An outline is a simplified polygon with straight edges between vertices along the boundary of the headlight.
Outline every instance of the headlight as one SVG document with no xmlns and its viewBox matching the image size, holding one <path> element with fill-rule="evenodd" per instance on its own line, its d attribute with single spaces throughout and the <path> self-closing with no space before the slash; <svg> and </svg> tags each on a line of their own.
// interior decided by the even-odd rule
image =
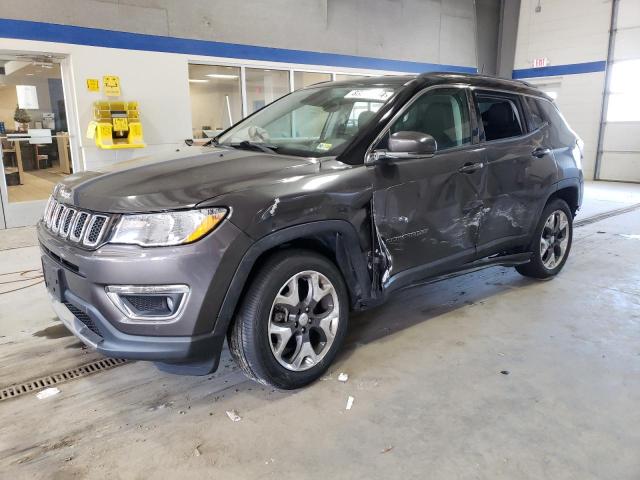
<svg viewBox="0 0 640 480">
<path fill-rule="evenodd" d="M 210 208 L 197 210 L 144 214 L 123 215 L 118 223 L 114 234 L 109 243 L 136 244 L 144 247 L 157 246 L 170 246 L 191 243 L 201 238 L 210 232 L 223 220 L 227 213 L 227 208 Z"/>
</svg>

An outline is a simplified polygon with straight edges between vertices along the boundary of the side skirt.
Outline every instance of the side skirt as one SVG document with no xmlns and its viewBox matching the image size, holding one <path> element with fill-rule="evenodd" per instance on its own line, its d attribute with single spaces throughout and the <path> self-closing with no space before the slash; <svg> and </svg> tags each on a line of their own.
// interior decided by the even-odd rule
<svg viewBox="0 0 640 480">
<path fill-rule="evenodd" d="M 385 290 L 385 298 L 392 292 L 403 289 L 420 285 L 424 285 L 434 283 L 451 278 L 495 266 L 515 266 L 528 263 L 532 257 L 532 252 L 527 252 L 523 253 L 511 254 L 494 256 L 481 259 L 465 264 L 460 267 L 451 270 L 447 272 L 441 273 L 435 276 L 418 281 L 404 284 L 397 284 Z"/>
</svg>

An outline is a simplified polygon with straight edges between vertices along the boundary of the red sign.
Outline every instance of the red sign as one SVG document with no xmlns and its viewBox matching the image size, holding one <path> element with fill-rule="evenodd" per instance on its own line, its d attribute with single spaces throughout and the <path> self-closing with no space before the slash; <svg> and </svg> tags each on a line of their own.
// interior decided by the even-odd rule
<svg viewBox="0 0 640 480">
<path fill-rule="evenodd" d="M 548 64 L 548 59 L 545 57 L 541 57 L 533 59 L 532 64 L 533 68 L 537 68 L 546 67 Z"/>
</svg>

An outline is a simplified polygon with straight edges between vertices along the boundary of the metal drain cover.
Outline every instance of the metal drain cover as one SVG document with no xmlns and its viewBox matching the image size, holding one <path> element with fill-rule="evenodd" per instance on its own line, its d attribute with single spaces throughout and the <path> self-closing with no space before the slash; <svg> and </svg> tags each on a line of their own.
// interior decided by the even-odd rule
<svg viewBox="0 0 640 480">
<path fill-rule="evenodd" d="M 3 387 L 0 391 L 0 401 L 11 399 L 30 393 L 34 393 L 42 389 L 70 381 L 80 377 L 84 377 L 125 364 L 128 360 L 111 358 L 105 358 L 70 369 L 43 377 L 21 383 Z"/>
</svg>

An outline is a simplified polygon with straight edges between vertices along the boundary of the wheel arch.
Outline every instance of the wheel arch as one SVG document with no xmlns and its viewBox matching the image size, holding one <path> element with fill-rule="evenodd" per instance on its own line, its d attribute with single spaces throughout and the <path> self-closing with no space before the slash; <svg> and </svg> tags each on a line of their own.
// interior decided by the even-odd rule
<svg viewBox="0 0 640 480">
<path fill-rule="evenodd" d="M 578 179 L 567 179 L 558 183 L 556 189 L 551 194 L 547 200 L 545 206 L 551 201 L 556 198 L 564 200 L 568 205 L 574 217 L 581 205 L 582 199 L 582 187 Z"/>
<path fill-rule="evenodd" d="M 364 301 L 370 297 L 371 281 L 367 265 L 367 252 L 363 250 L 356 230 L 349 222 L 342 220 L 325 220 L 288 227 L 270 234 L 260 239 L 250 246 L 237 267 L 223 300 L 214 327 L 214 333 L 224 335 L 230 325 L 246 287 L 255 273 L 269 256 L 284 249 L 306 249 L 319 253 L 333 261 L 342 274 L 348 289 L 351 308 L 358 309 L 362 307 Z"/>
</svg>

